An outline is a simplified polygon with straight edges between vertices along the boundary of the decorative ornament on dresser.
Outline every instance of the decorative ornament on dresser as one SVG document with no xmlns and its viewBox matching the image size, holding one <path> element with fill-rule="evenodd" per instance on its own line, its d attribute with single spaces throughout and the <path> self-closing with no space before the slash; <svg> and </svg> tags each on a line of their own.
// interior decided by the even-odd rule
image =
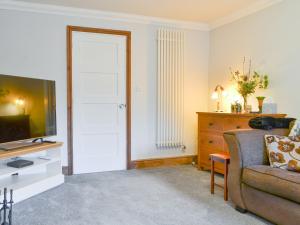
<svg viewBox="0 0 300 225">
<path fill-rule="evenodd" d="M 255 98 L 259 101 L 258 102 L 259 113 L 262 113 L 263 103 L 263 102 L 265 98 L 264 96 L 258 96 Z"/>
<path fill-rule="evenodd" d="M 247 101 L 249 95 L 254 94 L 257 88 L 262 89 L 267 89 L 269 84 L 269 80 L 268 75 L 264 75 L 260 74 L 256 71 L 252 71 L 252 62 L 250 58 L 249 63 L 249 67 L 246 72 L 245 70 L 245 66 L 246 60 L 244 56 L 243 66 L 243 70 L 241 71 L 239 70 L 233 71 L 230 67 L 232 78 L 237 84 L 237 90 L 238 92 L 242 97 L 244 101 L 244 111 L 247 112 L 247 108 L 248 109 L 252 108 L 248 106 Z"/>
<path fill-rule="evenodd" d="M 233 102 L 235 103 L 231 103 L 231 113 L 241 113 L 242 111 L 242 105 L 237 101 Z"/>
</svg>

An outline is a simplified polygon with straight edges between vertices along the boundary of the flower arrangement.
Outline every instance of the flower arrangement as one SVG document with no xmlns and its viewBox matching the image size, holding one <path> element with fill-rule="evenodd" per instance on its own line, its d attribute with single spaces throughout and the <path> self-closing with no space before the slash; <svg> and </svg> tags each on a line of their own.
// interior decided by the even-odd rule
<svg viewBox="0 0 300 225">
<path fill-rule="evenodd" d="M 245 59 L 244 57 L 243 66 L 243 71 L 241 72 L 238 70 L 234 71 L 233 72 L 231 68 L 232 81 L 233 79 L 237 84 L 237 90 L 238 92 L 242 97 L 244 101 L 244 111 L 247 107 L 247 99 L 249 95 L 254 94 L 257 88 L 263 89 L 267 89 L 269 85 L 269 79 L 267 74 L 263 75 L 255 71 L 252 72 L 251 59 L 249 62 L 249 67 L 246 73 L 245 70 Z"/>
</svg>

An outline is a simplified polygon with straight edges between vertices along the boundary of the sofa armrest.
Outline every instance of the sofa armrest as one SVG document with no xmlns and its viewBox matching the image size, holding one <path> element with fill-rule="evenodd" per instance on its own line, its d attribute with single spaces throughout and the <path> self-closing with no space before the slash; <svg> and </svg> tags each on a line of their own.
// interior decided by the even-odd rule
<svg viewBox="0 0 300 225">
<path fill-rule="evenodd" d="M 229 194 L 231 199 L 235 204 L 237 206 L 241 208 L 246 209 L 242 197 L 241 188 L 242 168 L 253 165 L 262 165 L 268 163 L 267 155 L 265 150 L 264 135 L 268 134 L 285 135 L 289 134 L 287 129 L 275 129 L 270 131 L 262 130 L 238 130 L 228 131 L 224 133 L 224 137 L 228 145 L 230 153 L 230 161 L 228 179 L 228 184 Z"/>
</svg>

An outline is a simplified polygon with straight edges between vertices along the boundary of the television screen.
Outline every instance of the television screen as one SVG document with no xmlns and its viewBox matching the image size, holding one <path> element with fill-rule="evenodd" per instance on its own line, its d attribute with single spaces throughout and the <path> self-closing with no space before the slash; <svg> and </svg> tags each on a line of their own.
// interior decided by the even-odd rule
<svg viewBox="0 0 300 225">
<path fill-rule="evenodd" d="M 0 75 L 0 143 L 3 143 L 36 138 L 56 135 L 56 108 L 55 85 L 55 81 L 37 79 L 4 75 Z"/>
</svg>

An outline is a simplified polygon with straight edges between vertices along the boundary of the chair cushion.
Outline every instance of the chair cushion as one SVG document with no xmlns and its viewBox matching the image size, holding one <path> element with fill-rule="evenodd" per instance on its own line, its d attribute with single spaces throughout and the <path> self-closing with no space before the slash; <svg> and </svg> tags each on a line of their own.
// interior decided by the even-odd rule
<svg viewBox="0 0 300 225">
<path fill-rule="evenodd" d="M 243 169 L 242 179 L 243 183 L 244 183 L 252 187 L 265 192 L 281 197 L 288 199 L 295 202 L 300 203 L 300 174 L 298 173 L 280 169 L 278 168 L 273 168 L 269 166 L 263 165 L 258 165 L 256 166 L 250 166 Z"/>
</svg>

